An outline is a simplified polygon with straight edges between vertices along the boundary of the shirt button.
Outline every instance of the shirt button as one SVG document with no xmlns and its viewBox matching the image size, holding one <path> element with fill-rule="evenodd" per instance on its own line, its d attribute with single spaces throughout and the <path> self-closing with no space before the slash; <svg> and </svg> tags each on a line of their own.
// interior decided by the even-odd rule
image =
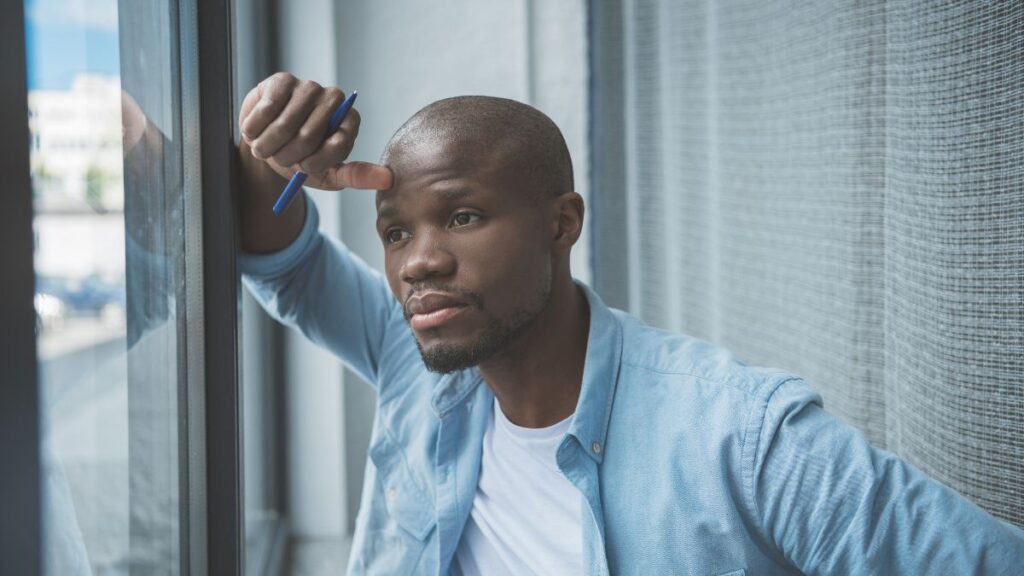
<svg viewBox="0 0 1024 576">
<path fill-rule="evenodd" d="M 386 496 L 388 501 L 393 503 L 397 496 L 397 491 L 394 487 L 388 489 L 388 491 Z"/>
<path fill-rule="evenodd" d="M 600 443 L 594 442 L 592 445 L 592 449 L 595 454 L 600 454 L 602 449 L 602 447 Z"/>
</svg>

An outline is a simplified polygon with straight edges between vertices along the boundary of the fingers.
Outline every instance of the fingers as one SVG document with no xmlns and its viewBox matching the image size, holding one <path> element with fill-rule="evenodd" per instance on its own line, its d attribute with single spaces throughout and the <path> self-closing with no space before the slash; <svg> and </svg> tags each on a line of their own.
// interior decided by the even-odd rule
<svg viewBox="0 0 1024 576">
<path fill-rule="evenodd" d="M 277 73 L 264 80 L 247 95 L 243 103 L 240 115 L 240 127 L 243 137 L 251 144 L 260 136 L 268 125 L 277 118 L 291 99 L 293 90 L 298 81 L 293 75 L 286 73 Z"/>
<path fill-rule="evenodd" d="M 393 183 L 393 176 L 391 171 L 388 167 L 368 162 L 354 161 L 329 169 L 321 179 L 326 181 L 326 188 L 331 189 L 352 188 L 370 190 L 374 189 L 379 190 L 389 189 Z"/>
<path fill-rule="evenodd" d="M 121 94 L 122 134 L 122 151 L 126 157 L 136 146 L 145 134 L 148 123 L 146 115 L 133 97 L 126 91 L 122 89 Z"/>
<path fill-rule="evenodd" d="M 332 134 L 311 154 L 306 155 L 299 164 L 300 168 L 308 174 L 317 174 L 338 165 L 346 159 L 352 151 L 358 133 L 361 120 L 359 112 L 353 108 L 349 112 L 344 121 L 336 132 Z"/>
<path fill-rule="evenodd" d="M 289 180 L 294 175 L 295 171 L 294 167 L 287 166 L 283 166 L 275 161 L 273 158 L 267 158 L 264 162 L 274 170 L 279 175 L 284 179 Z"/>
<path fill-rule="evenodd" d="M 275 159 L 282 164 L 290 165 L 304 160 L 324 145 L 329 121 L 332 114 L 344 100 L 345 96 L 343 92 L 336 88 L 328 88 L 323 90 L 313 109 L 297 132 L 278 150 L 274 154 Z M 338 164 L 346 158 L 351 149 L 351 144 L 342 156 L 335 156 L 334 164 Z M 323 165 L 318 172 L 324 169 L 329 165 Z M 352 115 L 351 110 L 346 119 Z M 266 131 L 270 132 L 271 128 Z"/>
<path fill-rule="evenodd" d="M 322 103 L 323 86 L 310 81 L 302 81 L 295 86 L 286 105 L 251 143 L 251 147 L 256 156 L 264 159 L 273 156 L 281 164 L 291 164 L 296 158 L 289 160 L 277 156 L 284 146 L 296 139 L 306 141 L 311 139 L 318 140 L 323 138 L 324 130 L 322 126 L 318 134 L 314 135 L 308 124 L 309 117 Z"/>
<path fill-rule="evenodd" d="M 242 103 L 238 119 L 240 130 L 242 135 L 242 139 L 248 143 L 252 139 L 250 136 L 252 126 L 246 121 L 256 104 L 260 99 L 262 95 L 262 87 L 258 85 L 248 92 Z"/>
<path fill-rule="evenodd" d="M 306 185 L 323 189 L 339 189 L 348 187 L 364 189 L 386 189 L 391 187 L 393 179 L 391 171 L 387 167 L 365 162 L 343 163 L 351 152 L 360 127 L 361 117 L 356 109 L 350 109 L 338 130 L 328 135 L 327 130 L 329 118 L 344 100 L 346 95 L 339 89 L 323 87 L 313 81 L 302 81 L 287 73 L 278 73 L 266 79 L 248 93 L 242 104 L 239 119 L 243 140 L 251 150 L 252 155 L 265 161 L 281 175 L 300 169 L 310 175 Z"/>
</svg>

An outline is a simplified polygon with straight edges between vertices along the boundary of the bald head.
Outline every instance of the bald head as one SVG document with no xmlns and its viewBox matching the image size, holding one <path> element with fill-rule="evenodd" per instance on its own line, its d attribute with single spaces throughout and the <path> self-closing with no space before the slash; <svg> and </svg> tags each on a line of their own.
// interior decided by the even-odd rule
<svg viewBox="0 0 1024 576">
<path fill-rule="evenodd" d="M 509 181 L 515 180 L 524 184 L 535 194 L 553 196 L 572 191 L 574 187 L 571 158 L 561 132 L 551 119 L 534 107 L 509 99 L 487 96 L 460 96 L 437 101 L 421 109 L 399 128 L 385 148 L 381 162 L 390 165 L 398 175 L 414 161 L 415 151 L 428 147 L 443 150 L 453 165 L 470 169 L 492 168 Z"/>
</svg>

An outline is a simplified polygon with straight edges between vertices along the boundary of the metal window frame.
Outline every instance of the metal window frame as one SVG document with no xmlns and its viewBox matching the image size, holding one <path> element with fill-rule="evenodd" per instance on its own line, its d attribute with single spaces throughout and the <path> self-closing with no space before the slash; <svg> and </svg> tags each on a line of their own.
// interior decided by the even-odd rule
<svg viewBox="0 0 1024 576">
<path fill-rule="evenodd" d="M 0 3 L 0 75 L 5 79 L 0 85 L 0 125 L 5 127 L 0 143 L 0 168 L 6 180 L 3 208 L 0 212 L 0 269 L 4 271 L 0 289 L 0 363 L 4 374 L 0 390 L 0 459 L 4 470 L 0 478 L 0 574 L 39 574 L 42 569 L 42 519 L 40 452 L 40 422 L 34 300 L 33 231 L 32 183 L 30 174 L 26 43 L 24 5 L 21 1 Z"/>
<path fill-rule="evenodd" d="M 242 575 L 244 571 L 245 532 L 243 486 L 244 473 L 242 439 L 242 390 L 239 369 L 239 349 L 240 294 L 236 258 L 239 243 L 237 226 L 238 162 L 234 130 L 233 0 L 183 0 L 183 8 L 194 11 L 196 38 L 192 64 L 197 65 L 197 88 L 199 128 L 198 133 L 201 200 L 202 334 L 188 335 L 202 338 L 203 369 L 205 473 L 203 477 L 205 501 L 205 534 L 189 540 L 193 557 L 205 557 L 205 565 L 191 566 L 190 574 Z M 190 321 L 190 331 L 198 331 L 201 327 Z M 197 525 L 196 518 L 189 525 L 190 530 Z M 191 474 L 193 483 L 199 481 L 196 474 Z"/>
<path fill-rule="evenodd" d="M 187 377 L 183 403 L 188 418 L 182 437 L 181 483 L 183 487 L 182 572 L 186 574 L 243 575 L 245 568 L 244 473 L 242 435 L 242 387 L 240 371 L 240 284 L 235 262 L 239 244 L 237 226 L 238 169 L 234 125 L 233 0 L 181 0 L 179 7 L 183 142 L 185 149 L 185 256 Z"/>
</svg>

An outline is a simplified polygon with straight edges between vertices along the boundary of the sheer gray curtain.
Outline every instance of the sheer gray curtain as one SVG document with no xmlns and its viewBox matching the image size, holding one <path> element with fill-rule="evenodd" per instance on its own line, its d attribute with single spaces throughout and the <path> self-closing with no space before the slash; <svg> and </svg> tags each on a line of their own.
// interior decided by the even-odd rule
<svg viewBox="0 0 1024 576">
<path fill-rule="evenodd" d="M 797 2 L 774 0 L 635 0 L 603 2 L 592 1 L 595 284 L 610 303 L 638 314 L 647 322 L 715 341 L 750 363 L 782 367 L 804 375 L 823 395 L 828 409 L 861 429 L 875 445 L 890 449 L 1002 518 L 1024 525 L 1024 1 Z"/>
</svg>

